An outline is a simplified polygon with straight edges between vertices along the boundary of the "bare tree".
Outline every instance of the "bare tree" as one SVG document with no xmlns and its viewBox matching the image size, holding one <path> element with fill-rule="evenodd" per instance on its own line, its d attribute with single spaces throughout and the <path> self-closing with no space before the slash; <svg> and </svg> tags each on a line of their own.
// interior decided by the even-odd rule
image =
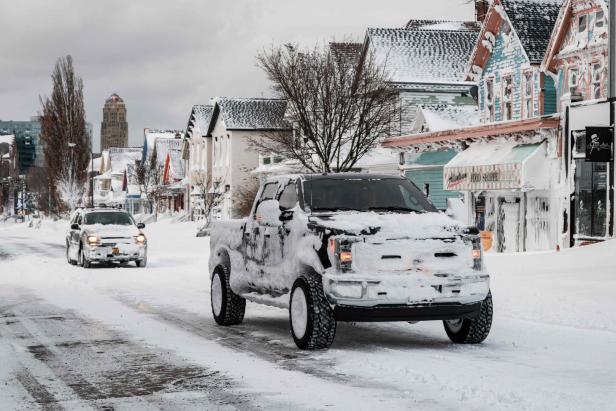
<svg viewBox="0 0 616 411">
<path fill-rule="evenodd" d="M 250 214 L 254 201 L 260 187 L 259 179 L 251 177 L 243 181 L 243 183 L 234 188 L 234 192 L 232 201 L 234 205 L 235 217 L 245 217 Z"/>
<path fill-rule="evenodd" d="M 154 207 L 156 220 L 157 219 L 159 207 L 159 200 L 164 192 L 164 188 L 162 184 L 163 171 L 158 162 L 156 150 L 147 158 L 145 158 L 136 164 L 133 171 L 135 179 L 140 188 L 140 193 L 145 194 L 148 200 Z"/>
<path fill-rule="evenodd" d="M 201 171 L 193 173 L 192 180 L 193 184 L 202 197 L 203 202 L 200 208 L 207 220 L 209 221 L 213 210 L 221 204 L 224 198 L 224 193 L 220 190 L 220 186 L 223 180 L 218 178 L 214 179 L 211 173 Z"/>
<path fill-rule="evenodd" d="M 354 60 L 344 53 L 336 53 L 326 46 L 316 46 L 313 50 L 301 51 L 292 45 L 288 44 L 258 53 L 257 62 L 269 78 L 277 95 L 288 101 L 290 118 L 296 131 L 293 135 L 285 133 L 275 133 L 265 138 L 253 141 L 253 145 L 263 153 L 274 152 L 284 157 L 298 161 L 304 167 L 313 172 L 346 171 L 352 169 L 359 159 L 374 147 L 379 138 L 386 135 L 399 110 L 397 94 L 388 81 L 389 77 L 384 66 L 379 65 L 374 57 L 368 53 Z"/>
<path fill-rule="evenodd" d="M 82 80 L 75 72 L 71 56 L 58 58 L 52 76 L 52 90 L 51 97 L 45 99 L 41 98 L 42 109 L 40 138 L 42 143 L 45 157 L 45 167 L 49 177 L 51 195 L 61 207 L 61 211 L 74 206 L 73 200 L 83 193 L 81 186 L 85 186 L 87 179 L 87 170 L 89 161 L 91 138 L 86 128 Z M 58 192 L 59 184 L 62 179 L 62 193 Z"/>
</svg>

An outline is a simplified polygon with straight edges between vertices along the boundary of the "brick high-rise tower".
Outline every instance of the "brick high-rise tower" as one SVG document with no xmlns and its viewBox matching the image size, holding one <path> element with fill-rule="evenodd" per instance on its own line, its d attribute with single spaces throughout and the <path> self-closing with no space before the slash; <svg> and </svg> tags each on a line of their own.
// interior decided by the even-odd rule
<svg viewBox="0 0 616 411">
<path fill-rule="evenodd" d="M 101 151 L 109 148 L 110 147 L 128 147 L 128 124 L 126 118 L 127 110 L 123 99 L 114 93 L 106 101 L 103 108 L 103 120 L 101 124 Z"/>
</svg>

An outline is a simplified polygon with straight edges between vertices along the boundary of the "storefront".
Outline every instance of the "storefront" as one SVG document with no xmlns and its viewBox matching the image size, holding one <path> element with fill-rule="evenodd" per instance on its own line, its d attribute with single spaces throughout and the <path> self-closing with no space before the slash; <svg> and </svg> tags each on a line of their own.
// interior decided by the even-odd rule
<svg viewBox="0 0 616 411">
<path fill-rule="evenodd" d="M 572 105 L 569 110 L 568 124 L 569 136 L 567 147 L 568 161 L 566 169 L 567 176 L 570 183 L 570 201 L 568 213 L 570 221 L 569 241 L 571 246 L 581 245 L 602 240 L 613 237 L 614 205 L 614 195 L 613 184 L 615 176 L 614 171 L 614 132 L 611 126 L 613 122 L 613 116 L 611 112 L 611 104 L 606 101 L 602 101 L 591 104 Z"/>
<path fill-rule="evenodd" d="M 484 241 L 484 249 L 490 249 L 496 252 L 513 252 L 552 249 L 556 244 L 555 213 L 552 212 L 553 204 L 550 188 L 550 178 L 555 172 L 550 169 L 556 166 L 557 162 L 548 158 L 546 141 L 525 144 L 503 138 L 484 143 L 475 143 L 452 159 L 444 168 L 444 189 L 464 192 L 470 221 L 481 230 Z"/>
</svg>

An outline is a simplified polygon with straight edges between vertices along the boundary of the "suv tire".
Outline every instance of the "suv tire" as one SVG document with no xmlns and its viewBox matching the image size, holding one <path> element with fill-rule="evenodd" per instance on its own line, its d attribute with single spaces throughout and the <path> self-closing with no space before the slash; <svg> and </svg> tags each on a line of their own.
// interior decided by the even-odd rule
<svg viewBox="0 0 616 411">
<path fill-rule="evenodd" d="M 234 293 L 231 289 L 229 284 L 230 272 L 229 268 L 224 265 L 220 265 L 215 268 L 212 278 L 211 287 L 211 306 L 213 316 L 217 324 L 225 326 L 240 324 L 243 320 L 245 312 L 246 300 Z"/>
<path fill-rule="evenodd" d="M 452 342 L 464 344 L 478 344 L 484 341 L 490 332 L 493 314 L 493 306 L 491 292 L 489 292 L 486 298 L 481 304 L 479 315 L 474 318 L 454 320 L 447 320 L 443 321 L 446 333 Z"/>
<path fill-rule="evenodd" d="M 83 268 L 88 269 L 91 267 L 91 262 L 86 258 L 84 250 L 82 245 L 79 250 L 79 255 L 78 253 L 79 259 L 78 264 L 82 266 Z"/>
<path fill-rule="evenodd" d="M 295 281 L 290 294 L 289 313 L 291 333 L 296 344 L 300 349 L 312 350 L 329 348 L 334 340 L 336 329 L 336 323 L 333 311 L 326 298 L 323 291 L 322 281 L 320 276 L 314 275 L 300 277 Z"/>
</svg>

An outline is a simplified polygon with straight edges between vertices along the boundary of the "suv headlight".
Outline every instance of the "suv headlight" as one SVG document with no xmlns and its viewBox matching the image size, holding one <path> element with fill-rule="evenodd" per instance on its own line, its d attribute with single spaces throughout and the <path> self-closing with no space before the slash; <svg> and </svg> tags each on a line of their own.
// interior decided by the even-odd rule
<svg viewBox="0 0 616 411">
<path fill-rule="evenodd" d="M 146 242 L 146 238 L 144 234 L 140 234 L 136 236 L 135 237 L 135 241 L 139 244 L 145 244 Z"/>
<path fill-rule="evenodd" d="M 98 245 L 99 241 L 99 237 L 94 235 L 90 235 L 88 236 L 87 237 L 87 241 L 90 246 L 93 246 Z"/>
</svg>

